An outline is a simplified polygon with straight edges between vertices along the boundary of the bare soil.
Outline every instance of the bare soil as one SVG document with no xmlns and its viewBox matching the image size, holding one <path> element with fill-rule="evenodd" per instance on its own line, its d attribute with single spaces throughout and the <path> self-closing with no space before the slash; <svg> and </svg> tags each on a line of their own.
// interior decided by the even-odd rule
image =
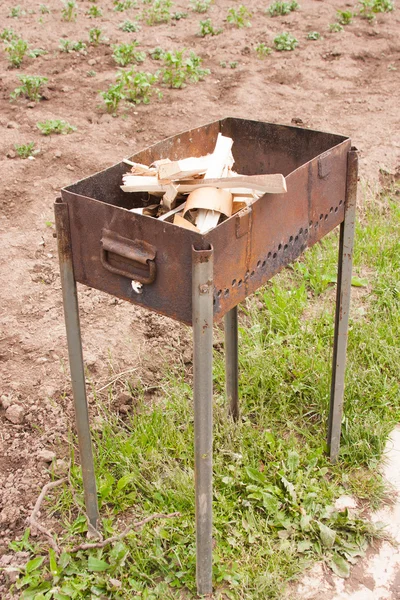
<svg viewBox="0 0 400 600">
<path fill-rule="evenodd" d="M 40 453 L 45 449 L 53 451 L 59 461 L 68 455 L 67 436 L 73 417 L 52 205 L 62 187 L 100 170 L 169 135 L 228 115 L 307 127 L 350 135 L 361 153 L 361 174 L 365 181 L 378 182 L 380 166 L 393 173 L 400 163 L 400 76 L 400 12 L 378 15 L 373 25 L 357 17 L 342 33 L 330 34 L 327 26 L 335 20 L 337 9 L 354 10 L 354 4 L 315 0 L 301 0 L 300 10 L 283 17 L 271 18 L 263 13 L 267 5 L 250 0 L 245 4 L 253 13 L 251 28 L 236 29 L 224 21 L 231 2 L 218 0 L 206 16 L 195 13 L 183 2 L 176 3 L 172 10 L 189 12 L 188 18 L 152 27 L 143 24 L 140 33 L 123 33 L 117 25 L 139 13 L 136 8 L 122 13 L 113 11 L 110 2 L 97 1 L 105 16 L 96 20 L 84 15 L 92 4 L 86 0 L 79 2 L 77 22 L 62 22 L 60 1 L 49 0 L 50 15 L 39 13 L 40 1 L 21 0 L 18 4 L 26 13 L 17 19 L 8 17 L 12 2 L 0 4 L 0 29 L 11 27 L 29 42 L 30 48 L 45 48 L 49 53 L 35 59 L 26 57 L 20 69 L 11 69 L 0 44 L 0 298 L 1 329 L 0 336 L 1 399 L 0 410 L 0 556 L 7 553 L 8 542 L 21 534 L 42 486 L 49 480 L 49 465 Z M 147 386 L 155 387 L 163 361 L 181 360 L 190 364 L 190 330 L 179 324 L 124 303 L 95 290 L 79 288 L 84 353 L 92 391 L 115 379 L 121 395 L 112 409 L 122 412 L 130 407 L 119 374 L 129 370 Z M 117 119 L 104 112 L 98 92 L 114 82 L 117 69 L 110 44 L 128 42 L 136 38 L 146 52 L 158 45 L 165 49 L 194 49 L 203 59 L 212 74 L 204 81 L 181 90 L 163 89 L 163 100 L 121 110 Z M 42 75 L 49 79 L 42 101 L 36 103 L 23 99 L 10 103 L 10 93 L 18 86 L 18 74 Z M 110 42 L 94 47 L 88 46 L 87 53 L 59 53 L 59 38 L 87 41 L 91 27 L 100 27 Z M 273 37 L 287 30 L 299 40 L 299 46 L 294 52 L 275 52 L 264 60 L 259 60 L 254 49 L 261 41 L 273 47 Z M 43 137 L 35 123 L 49 119 L 63 119 L 77 127 L 76 133 Z M 32 161 L 15 156 L 14 146 L 34 141 L 40 152 Z M 198 38 L 199 21 L 208 18 L 224 33 L 213 37 Z M 18 424 L 6 417 L 8 407 L 21 406 Z M 317 30 L 324 36 L 320 41 L 306 41 L 307 32 Z M 155 71 L 160 64 L 147 58 L 141 70 Z M 94 414 L 93 393 L 88 394 Z"/>
</svg>

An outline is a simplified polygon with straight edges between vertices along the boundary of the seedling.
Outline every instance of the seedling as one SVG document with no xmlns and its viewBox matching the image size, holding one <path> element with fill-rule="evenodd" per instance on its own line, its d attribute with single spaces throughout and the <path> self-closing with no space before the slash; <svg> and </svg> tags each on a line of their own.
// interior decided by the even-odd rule
<svg viewBox="0 0 400 600">
<path fill-rule="evenodd" d="M 214 28 L 211 22 L 211 21 L 210 17 L 209 19 L 202 21 L 199 22 L 200 28 L 199 34 L 202 38 L 208 35 L 214 36 L 219 34 L 222 33 L 222 29 L 218 29 L 218 30 L 214 29 Z"/>
<path fill-rule="evenodd" d="M 274 40 L 275 49 L 278 51 L 292 51 L 296 48 L 298 44 L 298 40 L 288 32 L 283 32 L 283 33 L 275 37 Z"/>
<path fill-rule="evenodd" d="M 76 131 L 76 127 L 71 125 L 67 122 L 63 120 L 45 120 L 47 121 L 35 123 L 42 134 L 47 136 L 53 133 L 56 134 L 64 134 L 62 135 L 68 134 L 74 131 Z"/>
<path fill-rule="evenodd" d="M 394 3 L 390 0 L 360 0 L 361 7 L 359 13 L 361 17 L 366 19 L 371 22 L 375 19 L 375 14 L 379 13 L 390 12 L 394 10 Z"/>
<path fill-rule="evenodd" d="M 114 0 L 114 11 L 119 12 L 123 12 L 137 5 L 135 0 Z"/>
<path fill-rule="evenodd" d="M 172 5 L 172 0 L 153 0 L 152 4 L 147 8 L 143 11 L 143 18 L 149 26 L 162 23 L 169 23 L 171 19 L 170 9 Z"/>
<path fill-rule="evenodd" d="M 178 21 L 182 19 L 186 19 L 188 17 L 188 13 L 179 11 L 174 13 L 171 16 L 172 19 Z"/>
<path fill-rule="evenodd" d="M 137 51 L 136 48 L 139 44 L 135 39 L 132 43 L 128 44 L 113 45 L 114 54 L 112 55 L 116 63 L 122 66 L 125 66 L 133 62 L 140 63 L 144 61 L 146 56 L 145 52 L 141 51 Z"/>
<path fill-rule="evenodd" d="M 12 39 L 5 48 L 5 51 L 8 55 L 9 61 L 13 67 L 19 68 L 28 49 L 28 43 L 21 38 Z"/>
<path fill-rule="evenodd" d="M 82 54 L 86 54 L 86 49 L 87 47 L 85 42 L 81 41 L 77 41 L 62 39 L 60 39 L 60 41 L 59 48 L 61 52 L 69 53 L 74 52 L 81 52 Z"/>
<path fill-rule="evenodd" d="M 35 150 L 35 144 L 36 143 L 32 142 L 31 143 L 22 145 L 16 145 L 14 146 L 17 153 L 20 158 L 24 159 L 28 159 L 28 158 L 33 156 L 39 152 L 39 150 Z"/>
<path fill-rule="evenodd" d="M 164 68 L 162 72 L 162 76 L 163 82 L 173 88 L 181 88 L 185 87 L 187 81 L 195 83 L 202 79 L 206 76 L 210 74 L 210 70 L 201 68 L 202 59 L 191 50 L 190 54 L 188 58 L 184 58 L 185 49 L 182 50 L 165 52 L 162 58 L 164 62 Z"/>
<path fill-rule="evenodd" d="M 161 99 L 162 94 L 158 89 L 153 87 L 156 82 L 158 81 L 159 73 L 153 74 L 146 72 L 137 72 L 134 68 L 130 70 L 121 72 L 117 77 L 117 81 L 123 85 L 124 96 L 127 101 L 137 104 L 143 103 L 147 105 L 150 101 L 152 95 L 155 94 Z"/>
<path fill-rule="evenodd" d="M 91 70 L 87 72 L 87 77 L 95 77 L 96 75 L 96 71 L 92 70 Z"/>
<path fill-rule="evenodd" d="M 268 56 L 273 52 L 272 48 L 268 47 L 265 43 L 261 42 L 256 46 L 255 50 L 258 56 L 258 58 L 262 59 Z"/>
<path fill-rule="evenodd" d="M 227 18 L 227 22 L 234 25 L 239 28 L 247 27 L 251 26 L 250 18 L 252 17 L 252 13 L 243 5 L 241 5 L 237 8 L 239 9 L 231 8 L 228 11 Z"/>
<path fill-rule="evenodd" d="M 31 58 L 37 58 L 44 55 L 48 53 L 45 49 L 39 48 L 35 48 L 37 49 L 31 49 L 33 50 L 29 51 L 28 56 Z"/>
<path fill-rule="evenodd" d="M 353 15 L 354 14 L 350 11 L 344 11 L 338 10 L 337 13 L 337 19 L 340 24 L 344 26 L 351 24 Z"/>
<path fill-rule="evenodd" d="M 329 31 L 332 33 L 341 32 L 344 30 L 343 26 L 339 23 L 336 22 L 336 23 L 329 24 Z"/>
<path fill-rule="evenodd" d="M 307 40 L 313 40 L 313 41 L 321 39 L 321 37 L 322 37 L 320 33 L 316 31 L 311 31 L 313 32 L 309 32 L 306 37 Z"/>
<path fill-rule="evenodd" d="M 230 62 L 230 68 L 233 69 L 237 68 L 238 64 L 238 62 L 237 61 L 234 61 Z"/>
<path fill-rule="evenodd" d="M 118 109 L 119 104 L 125 97 L 123 91 L 123 86 L 122 82 L 120 82 L 109 86 L 108 90 L 100 93 L 106 106 L 107 112 L 115 115 Z"/>
<path fill-rule="evenodd" d="M 3 41 L 7 42 L 11 42 L 12 40 L 16 40 L 18 39 L 18 35 L 10 28 L 11 29 L 4 28 L 0 35 L 0 39 Z"/>
<path fill-rule="evenodd" d="M 47 83 L 48 79 L 46 77 L 38 76 L 24 75 L 20 75 L 19 79 L 22 85 L 14 90 L 14 91 L 10 96 L 11 100 L 14 100 L 21 96 L 24 96 L 29 99 L 33 101 L 39 101 L 41 97 L 41 89 L 43 85 Z"/>
<path fill-rule="evenodd" d="M 102 16 L 103 14 L 101 8 L 95 5 L 92 5 L 88 10 L 86 14 L 90 17 L 88 18 L 97 18 Z"/>
<path fill-rule="evenodd" d="M 136 32 L 140 31 L 141 28 L 139 24 L 133 21 L 127 19 L 122 23 L 119 25 L 119 29 L 126 32 Z"/>
<path fill-rule="evenodd" d="M 51 11 L 50 10 L 46 5 L 42 4 L 39 8 L 39 12 L 42 14 L 50 14 Z"/>
<path fill-rule="evenodd" d="M 70 22 L 75 21 L 77 17 L 77 6 L 75 0 L 66 0 L 68 1 L 64 2 L 64 7 L 61 12 L 62 16 L 62 20 Z"/>
<path fill-rule="evenodd" d="M 200 13 L 206 13 L 208 10 L 211 4 L 212 0 L 190 0 L 190 5 L 193 11 Z"/>
<path fill-rule="evenodd" d="M 165 53 L 165 52 L 161 47 L 157 47 L 155 48 L 149 52 L 149 56 L 154 60 L 161 60 L 163 57 Z"/>
<path fill-rule="evenodd" d="M 16 6 L 11 8 L 9 13 L 9 17 L 14 18 L 19 18 L 19 17 L 24 15 L 25 14 L 25 10 L 24 12 L 19 5 Z"/>
<path fill-rule="evenodd" d="M 220 61 L 220 63 L 219 63 L 222 68 L 226 68 L 227 66 L 227 65 L 226 61 Z"/>
<path fill-rule="evenodd" d="M 280 16 L 286 15 L 293 11 L 298 10 L 299 6 L 296 0 L 289 2 L 281 1 L 277 1 L 271 4 L 267 10 L 267 11 L 271 17 Z"/>
<path fill-rule="evenodd" d="M 93 28 L 89 30 L 89 42 L 91 45 L 98 46 L 101 41 L 102 31 L 101 29 L 97 28 Z"/>
</svg>

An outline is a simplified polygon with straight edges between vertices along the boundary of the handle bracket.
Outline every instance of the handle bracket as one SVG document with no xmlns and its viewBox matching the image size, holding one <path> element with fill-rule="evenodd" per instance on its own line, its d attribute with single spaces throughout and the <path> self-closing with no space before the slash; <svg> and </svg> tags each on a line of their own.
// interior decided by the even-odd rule
<svg viewBox="0 0 400 600">
<path fill-rule="evenodd" d="M 132 240 L 121 236 L 107 229 L 103 229 L 101 240 L 101 262 L 104 268 L 113 273 L 141 283 L 145 285 L 153 283 L 156 277 L 156 266 L 155 259 L 157 251 L 155 247 L 148 243 L 142 240 Z"/>
</svg>

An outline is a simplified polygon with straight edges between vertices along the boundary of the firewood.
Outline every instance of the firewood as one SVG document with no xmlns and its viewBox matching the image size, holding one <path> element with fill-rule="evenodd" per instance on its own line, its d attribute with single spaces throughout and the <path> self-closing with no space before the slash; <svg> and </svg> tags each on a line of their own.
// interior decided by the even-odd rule
<svg viewBox="0 0 400 600">
<path fill-rule="evenodd" d="M 158 170 L 158 178 L 161 180 L 172 180 L 174 181 L 191 177 L 205 173 L 209 167 L 211 154 L 207 156 L 199 157 L 193 157 L 161 165 Z"/>
</svg>

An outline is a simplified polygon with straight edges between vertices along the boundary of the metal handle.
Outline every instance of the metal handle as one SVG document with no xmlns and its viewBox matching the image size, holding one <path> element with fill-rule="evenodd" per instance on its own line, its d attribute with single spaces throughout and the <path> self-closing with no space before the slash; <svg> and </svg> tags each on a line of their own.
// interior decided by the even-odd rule
<svg viewBox="0 0 400 600">
<path fill-rule="evenodd" d="M 156 264 L 155 262 L 156 250 L 153 246 L 146 242 L 141 240 L 132 240 L 121 236 L 109 230 L 103 229 L 101 241 L 101 262 L 104 268 L 111 272 L 122 276 L 132 280 L 138 281 L 143 284 L 149 284 L 153 283 L 156 277 Z M 110 254 L 137 263 L 142 266 L 144 266 L 148 269 L 147 273 L 142 273 L 122 267 L 115 266 L 110 263 Z"/>
</svg>

